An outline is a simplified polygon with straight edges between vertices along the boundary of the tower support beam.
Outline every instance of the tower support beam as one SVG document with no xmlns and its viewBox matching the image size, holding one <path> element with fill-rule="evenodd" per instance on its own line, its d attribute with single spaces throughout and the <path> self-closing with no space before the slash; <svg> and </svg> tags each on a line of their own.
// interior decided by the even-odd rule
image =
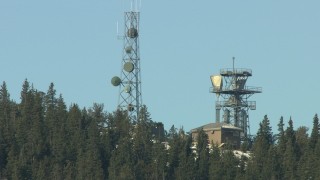
<svg viewBox="0 0 320 180">
<path fill-rule="evenodd" d="M 210 76 L 213 87 L 209 89 L 211 93 L 217 94 L 218 100 L 216 103 L 216 122 L 220 122 L 220 109 L 222 109 L 223 115 L 222 114 L 224 123 L 232 124 L 233 126 L 241 128 L 243 132 L 243 136 L 246 137 L 248 136 L 248 132 L 250 132 L 249 118 L 248 114 L 249 110 L 256 110 L 256 101 L 248 101 L 248 98 L 254 94 L 263 92 L 261 87 L 250 87 L 245 85 L 249 77 L 252 76 L 252 69 L 247 69 L 241 68 L 239 69 L 234 67 L 234 58 L 233 61 L 233 68 L 223 69 L 220 70 L 220 75 L 214 75 Z M 223 99 L 220 102 L 220 97 Z"/>
</svg>

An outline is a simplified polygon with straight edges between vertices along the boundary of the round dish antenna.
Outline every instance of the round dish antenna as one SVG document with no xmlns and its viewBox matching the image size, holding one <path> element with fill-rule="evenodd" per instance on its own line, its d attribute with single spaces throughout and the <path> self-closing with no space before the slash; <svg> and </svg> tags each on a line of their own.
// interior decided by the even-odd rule
<svg viewBox="0 0 320 180">
<path fill-rule="evenodd" d="M 124 89 L 124 90 L 126 93 L 130 93 L 131 92 L 131 88 L 130 85 L 126 85 Z"/>
<path fill-rule="evenodd" d="M 128 54 L 132 54 L 131 53 L 133 49 L 132 46 L 129 46 L 125 48 L 125 52 Z"/>
<path fill-rule="evenodd" d="M 111 80 L 112 85 L 115 86 L 119 86 L 121 84 L 121 80 L 118 76 L 114 76 Z"/>
<path fill-rule="evenodd" d="M 133 28 L 128 29 L 127 36 L 131 38 L 136 38 L 138 36 L 138 32 L 137 29 L 132 27 Z"/>
<path fill-rule="evenodd" d="M 134 69 L 134 64 L 131 62 L 127 62 L 123 65 L 125 66 L 123 67 L 125 71 L 130 72 L 132 72 Z"/>
</svg>

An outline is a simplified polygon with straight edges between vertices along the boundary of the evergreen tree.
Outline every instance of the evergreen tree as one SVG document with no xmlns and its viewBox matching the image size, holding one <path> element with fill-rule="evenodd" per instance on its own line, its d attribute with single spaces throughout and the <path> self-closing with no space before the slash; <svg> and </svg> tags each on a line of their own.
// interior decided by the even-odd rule
<svg viewBox="0 0 320 180">
<path fill-rule="evenodd" d="M 67 159 L 66 164 L 63 170 L 63 175 L 65 180 L 74 180 L 76 176 L 75 163 L 68 160 Z"/>
<path fill-rule="evenodd" d="M 273 144 L 273 140 L 272 129 L 270 125 L 270 122 L 267 116 L 268 115 L 265 115 L 263 120 L 262 121 L 261 125 L 260 123 L 260 128 L 257 135 L 258 137 L 259 138 L 260 138 L 264 140 L 266 144 L 265 144 L 267 148 L 272 144 Z"/>
<path fill-rule="evenodd" d="M 135 177 L 134 167 L 133 144 L 131 135 L 133 130 L 132 129 L 132 125 L 127 115 L 126 111 L 117 110 L 115 113 L 107 115 L 107 133 L 110 145 L 107 147 L 110 148 L 111 152 L 110 162 L 108 168 L 108 179 L 134 179 Z"/>
<path fill-rule="evenodd" d="M 231 180 L 235 179 L 237 175 L 237 172 L 239 168 L 239 159 L 236 158 L 230 147 L 222 152 L 221 159 L 221 163 L 223 171 L 222 172 L 222 179 Z"/>
<path fill-rule="evenodd" d="M 293 128 L 293 122 L 291 118 L 290 116 L 289 125 L 286 130 L 286 137 L 287 141 L 286 144 L 286 148 L 285 152 L 283 156 L 284 158 L 283 162 L 284 174 L 284 179 L 296 179 L 297 161 L 296 139 L 295 132 Z"/>
<path fill-rule="evenodd" d="M 320 153 L 320 144 L 318 140 L 318 132 L 319 124 L 317 115 L 317 113 L 313 119 L 313 128 L 311 133 L 311 137 L 309 139 L 308 144 L 310 146 L 306 146 L 300 158 L 298 165 L 298 174 L 300 179 L 316 179 L 319 177 L 320 173 L 318 173 L 318 168 L 320 164 L 320 157 L 319 159 Z M 308 142 L 303 142 L 305 143 L 304 145 Z"/>
<path fill-rule="evenodd" d="M 288 180 L 297 178 L 296 177 L 296 162 L 294 148 L 294 144 L 292 144 L 292 141 L 287 141 L 286 152 L 285 150 L 283 166 L 284 168 L 284 179 L 288 179 Z"/>
<path fill-rule="evenodd" d="M 154 143 L 152 151 L 152 161 L 151 166 L 152 172 L 150 176 L 150 179 L 159 180 L 165 179 L 166 175 L 167 155 L 167 151 L 165 148 L 164 144 L 162 144 L 162 143 L 158 141 Z"/>
<path fill-rule="evenodd" d="M 33 177 L 34 179 L 38 179 L 40 178 L 36 175 L 42 176 L 40 177 L 47 176 L 46 172 L 47 172 L 46 168 L 47 168 L 42 161 L 44 161 L 45 157 L 49 155 L 48 152 L 48 146 L 46 142 L 47 130 L 45 127 L 44 122 L 44 112 L 42 104 L 41 93 L 37 92 L 36 91 L 34 97 L 33 102 L 33 106 L 31 120 L 32 118 L 32 123 L 28 139 L 30 144 L 31 145 L 27 147 L 31 147 L 29 150 L 31 154 L 32 170 Z"/>
<path fill-rule="evenodd" d="M 29 82 L 25 79 L 23 86 L 21 94 L 21 102 L 18 108 L 19 112 L 17 119 L 16 136 L 17 147 L 12 153 L 10 156 L 16 156 L 16 158 L 11 157 L 10 159 L 11 161 L 9 167 L 13 166 L 13 173 L 12 178 L 23 179 L 32 179 L 32 163 L 34 152 L 32 138 L 32 134 L 28 132 L 32 127 L 33 123 L 33 119 L 32 117 L 34 114 L 33 110 L 35 90 L 29 86 Z"/>
<path fill-rule="evenodd" d="M 107 133 L 109 140 L 110 145 L 109 143 L 110 150 L 111 150 L 115 149 L 121 139 L 125 138 L 126 139 L 130 137 L 130 133 L 131 135 L 133 130 L 130 120 L 127 115 L 126 111 L 122 111 L 118 109 L 117 111 L 116 111 L 112 114 L 108 114 L 106 123 L 107 125 Z"/>
<path fill-rule="evenodd" d="M 262 179 L 269 175 L 266 174 L 270 172 L 271 167 L 271 164 L 269 163 L 267 154 L 269 154 L 269 150 L 271 147 L 273 143 L 273 139 L 272 132 L 269 120 L 267 116 L 268 115 L 265 115 L 263 120 L 262 121 L 259 125 L 260 125 L 253 147 L 253 156 L 251 161 L 248 166 L 250 170 L 248 171 L 247 172 L 247 176 L 251 178 L 252 179 Z M 268 168 L 268 171 L 264 170 Z"/>
<path fill-rule="evenodd" d="M 103 105 L 94 103 L 92 108 L 80 110 L 79 106 L 73 103 L 68 109 L 61 95 L 57 98 L 53 83 L 51 83 L 46 94 L 37 90 L 25 79 L 21 92 L 21 103 L 12 102 L 5 81 L 0 88 L 0 179 L 130 179 L 230 179 L 318 179 L 320 175 L 320 143 L 319 139 L 320 131 L 319 119 L 317 113 L 313 119 L 313 127 L 309 138 L 308 133 L 308 128 L 303 126 L 294 130 L 292 118 L 288 121 L 288 126 L 285 130 L 282 116 L 278 125 L 278 133 L 274 138 L 268 117 L 264 116 L 254 141 L 250 157 L 244 156 L 239 157 L 239 153 L 228 148 L 219 149 L 216 145 L 212 145 L 212 149 L 208 149 L 208 136 L 203 130 L 199 130 L 197 138 L 197 147 L 193 152 L 192 145 L 192 137 L 181 128 L 177 130 L 173 125 L 166 136 L 169 146 L 164 146 L 163 139 L 160 131 L 155 131 L 156 127 L 162 127 L 163 125 L 153 122 L 145 105 L 140 110 L 140 115 L 134 123 L 129 119 L 126 111 L 118 110 L 109 114 L 103 113 Z"/>
<path fill-rule="evenodd" d="M 310 130 L 306 127 L 304 126 L 300 126 L 295 132 L 296 140 L 296 146 L 297 160 L 301 159 L 298 157 L 302 157 L 304 153 L 306 153 L 307 152 L 309 147 L 308 146 L 308 139 L 309 141 L 308 133 L 306 133 Z"/>
<path fill-rule="evenodd" d="M 147 179 L 147 177 L 149 177 L 151 173 L 149 168 L 151 164 L 152 156 L 151 158 L 152 153 L 152 149 L 153 141 L 151 133 L 151 125 L 152 121 L 149 113 L 146 106 L 143 106 L 140 110 L 139 116 L 133 132 L 134 132 L 133 139 L 133 151 L 135 158 L 135 170 L 136 178 L 139 179 Z"/>
<path fill-rule="evenodd" d="M 224 171 L 223 167 L 221 163 L 222 161 L 221 156 L 221 152 L 217 145 L 213 144 L 212 145 L 212 151 L 210 155 L 210 160 L 209 173 L 210 179 L 214 179 L 212 180 L 219 179 L 223 179 Z"/>
<path fill-rule="evenodd" d="M 174 124 L 169 131 L 168 136 L 168 142 L 170 146 L 170 147 L 168 151 L 168 168 L 167 179 L 174 179 L 175 171 L 176 169 L 179 165 L 179 152 L 182 148 L 181 137 L 180 138 L 174 126 Z"/>
<path fill-rule="evenodd" d="M 84 109 L 82 111 L 83 133 L 84 140 L 85 142 L 78 151 L 77 161 L 76 165 L 77 169 L 77 174 L 76 179 L 104 179 L 104 172 L 102 168 L 102 160 L 101 155 L 102 155 L 101 151 L 102 149 L 100 141 L 100 133 L 99 124 L 102 120 L 103 116 L 102 111 L 103 107 L 102 105 L 94 104 L 93 109 L 89 109 L 88 112 Z"/>
<path fill-rule="evenodd" d="M 281 116 L 278 126 L 278 133 L 277 137 L 278 143 L 278 151 L 280 154 L 284 153 L 286 144 L 285 133 L 284 128 L 284 124 L 283 117 Z"/>
<path fill-rule="evenodd" d="M 178 166 L 175 170 L 175 179 L 181 179 L 179 180 L 190 179 L 194 179 L 195 177 L 195 157 L 193 153 L 191 148 L 192 144 L 192 136 L 190 135 L 186 135 L 183 130 L 184 129 L 180 129 L 179 136 L 180 134 L 181 148 L 181 149 L 178 156 L 179 161 L 179 165 Z"/>
<path fill-rule="evenodd" d="M 134 179 L 135 179 L 134 165 L 132 147 L 132 142 L 130 138 L 128 137 L 123 137 L 125 138 L 121 138 L 118 145 L 116 145 L 116 149 L 113 150 L 110 161 L 111 162 L 108 168 L 109 179 L 129 180 Z"/>
<path fill-rule="evenodd" d="M 313 119 L 313 126 L 311 134 L 309 143 L 309 147 L 313 150 L 314 150 L 318 141 L 320 133 L 319 135 L 319 131 L 320 128 L 318 116 L 316 113 Z"/>
<path fill-rule="evenodd" d="M 10 149 L 10 142 L 12 142 L 13 137 L 11 136 L 15 133 L 13 133 L 13 125 L 11 121 L 11 117 L 12 107 L 10 99 L 10 96 L 5 82 L 3 82 L 3 83 L 0 90 L 0 177 L 4 177 L 6 176 L 6 172 L 5 167 L 6 169 L 8 158 L 8 153 Z"/>
<path fill-rule="evenodd" d="M 275 155 L 276 156 L 275 161 L 274 167 L 275 171 L 275 175 L 276 179 L 283 179 L 284 174 L 283 165 L 283 155 L 285 151 L 286 147 L 286 141 L 287 141 L 285 136 L 284 123 L 282 115 L 278 124 L 278 128 L 277 141 Z"/>
<path fill-rule="evenodd" d="M 62 95 L 60 95 L 58 99 L 55 101 L 57 101 L 55 107 L 51 107 L 53 109 L 47 108 L 46 115 L 46 121 L 52 121 L 48 131 L 49 133 L 47 140 L 50 145 L 50 161 L 52 164 L 52 169 L 51 171 L 52 177 L 55 177 L 55 179 L 62 179 L 63 175 L 63 169 L 67 164 L 66 165 L 67 155 L 67 144 L 69 144 L 69 139 L 67 136 L 67 130 L 69 130 L 67 126 L 66 125 L 68 111 L 67 113 L 67 108 L 63 99 Z M 52 115 L 48 116 L 47 115 L 52 113 L 50 111 L 54 112 Z"/>
<path fill-rule="evenodd" d="M 312 174 L 307 178 L 312 179 L 316 179 L 320 177 L 319 166 L 320 168 L 320 141 L 317 141 L 317 142 L 313 155 L 309 157 L 311 158 L 308 160 L 312 162 L 311 166 L 310 171 Z"/>
<path fill-rule="evenodd" d="M 83 118 L 82 113 L 78 106 L 79 105 L 73 104 L 69 109 L 68 116 L 66 124 L 66 154 L 65 159 L 66 161 L 70 161 L 70 170 L 72 169 L 71 167 L 76 167 L 76 163 L 78 155 L 79 152 L 83 150 L 83 148 L 85 145 L 85 141 L 83 125 Z"/>
<path fill-rule="evenodd" d="M 203 180 L 209 179 L 209 151 L 207 145 L 208 147 L 208 137 L 206 133 L 205 133 L 202 128 L 198 133 L 197 146 L 197 156 L 198 154 L 197 162 L 197 166 L 196 179 Z"/>
</svg>

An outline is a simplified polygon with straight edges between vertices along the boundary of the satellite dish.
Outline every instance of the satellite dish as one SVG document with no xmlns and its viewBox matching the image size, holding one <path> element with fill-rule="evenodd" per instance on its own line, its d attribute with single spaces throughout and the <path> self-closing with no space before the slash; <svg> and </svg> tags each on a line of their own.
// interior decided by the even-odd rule
<svg viewBox="0 0 320 180">
<path fill-rule="evenodd" d="M 133 28 L 128 29 L 127 36 L 131 38 L 136 38 L 138 36 L 138 32 L 137 29 L 136 29 L 132 27 Z"/>
<path fill-rule="evenodd" d="M 223 86 L 222 76 L 220 75 L 212 75 L 214 76 L 210 76 L 211 80 L 213 86 L 215 91 L 221 91 Z"/>
<path fill-rule="evenodd" d="M 127 62 L 123 65 L 125 66 L 123 67 L 125 71 L 130 72 L 132 72 L 134 69 L 134 64 L 131 62 Z"/>
<path fill-rule="evenodd" d="M 133 49 L 132 46 L 129 46 L 125 48 L 125 52 L 128 54 L 130 54 Z"/>
<path fill-rule="evenodd" d="M 130 93 L 131 92 L 131 88 L 130 85 L 126 85 L 128 86 L 125 86 L 124 90 L 126 93 Z"/>
<path fill-rule="evenodd" d="M 121 80 L 118 76 L 114 76 L 111 80 L 112 85 L 115 86 L 119 86 L 121 84 Z"/>
</svg>

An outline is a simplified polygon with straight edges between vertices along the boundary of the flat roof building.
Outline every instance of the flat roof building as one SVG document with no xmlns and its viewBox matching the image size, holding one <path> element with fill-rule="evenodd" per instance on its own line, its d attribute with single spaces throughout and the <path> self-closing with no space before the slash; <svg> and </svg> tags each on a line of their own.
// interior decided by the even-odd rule
<svg viewBox="0 0 320 180">
<path fill-rule="evenodd" d="M 231 124 L 228 124 L 224 122 L 219 122 L 215 123 L 210 123 L 191 130 L 191 132 L 192 138 L 194 143 L 196 143 L 198 136 L 199 131 L 202 129 L 208 136 L 208 144 L 212 143 L 219 146 L 223 144 L 225 144 L 231 146 L 236 149 L 240 149 L 240 144 L 242 129 Z"/>
</svg>

